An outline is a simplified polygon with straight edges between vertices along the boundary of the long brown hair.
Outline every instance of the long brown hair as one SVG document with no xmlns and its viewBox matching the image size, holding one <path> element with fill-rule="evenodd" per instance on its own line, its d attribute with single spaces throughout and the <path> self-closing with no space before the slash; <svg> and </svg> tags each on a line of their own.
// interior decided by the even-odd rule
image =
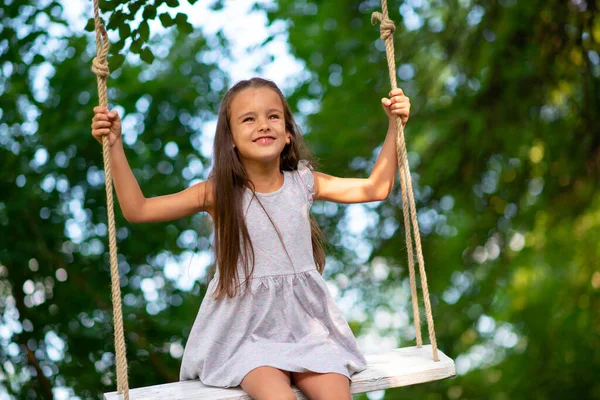
<svg viewBox="0 0 600 400">
<path fill-rule="evenodd" d="M 238 262 L 242 262 L 245 269 L 247 289 L 254 270 L 254 253 L 243 211 L 243 197 L 245 188 L 250 188 L 254 195 L 254 186 L 248 177 L 234 145 L 230 124 L 230 111 L 231 102 L 238 93 L 249 88 L 270 88 L 280 96 L 283 106 L 286 131 L 290 133 L 290 143 L 285 146 L 280 157 L 280 171 L 294 171 L 298 169 L 298 161 L 304 159 L 313 162 L 309 152 L 304 144 L 300 130 L 294 120 L 289 106 L 282 93 L 275 83 L 261 78 L 240 81 L 229 90 L 223 98 L 219 112 L 214 143 L 214 165 L 209 177 L 214 182 L 215 214 L 215 260 L 220 276 L 218 282 L 215 298 L 218 299 L 224 296 L 233 297 L 239 293 L 240 281 L 237 268 Z M 325 263 L 325 254 L 323 246 L 323 236 L 315 220 L 310 216 L 311 236 L 314 260 L 318 271 L 322 273 Z"/>
</svg>

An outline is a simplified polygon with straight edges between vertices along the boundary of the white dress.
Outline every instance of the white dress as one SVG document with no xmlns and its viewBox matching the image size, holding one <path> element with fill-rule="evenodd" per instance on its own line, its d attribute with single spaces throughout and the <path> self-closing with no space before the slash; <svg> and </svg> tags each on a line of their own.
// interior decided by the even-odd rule
<svg viewBox="0 0 600 400">
<path fill-rule="evenodd" d="M 339 373 L 351 379 L 352 374 L 366 369 L 366 361 L 348 324 L 333 299 L 314 262 L 312 250 L 309 214 L 313 199 L 313 176 L 306 161 L 300 161 L 297 171 L 284 171 L 284 183 L 280 189 L 272 193 L 256 195 L 272 219 L 273 224 L 248 189 L 244 199 L 246 221 L 254 250 L 255 260 L 254 272 L 250 280 L 250 292 L 243 289 L 241 294 L 233 298 L 225 297 L 216 301 L 212 296 L 219 278 L 218 271 L 210 282 L 185 348 L 180 375 L 181 380 L 199 379 L 206 385 L 222 387 L 238 386 L 247 373 L 260 366 L 270 366 L 287 371 L 300 372 Z M 238 269 L 241 282 L 246 279 L 241 264 Z M 274 227 L 273 222 L 282 235 L 285 250 Z"/>
</svg>

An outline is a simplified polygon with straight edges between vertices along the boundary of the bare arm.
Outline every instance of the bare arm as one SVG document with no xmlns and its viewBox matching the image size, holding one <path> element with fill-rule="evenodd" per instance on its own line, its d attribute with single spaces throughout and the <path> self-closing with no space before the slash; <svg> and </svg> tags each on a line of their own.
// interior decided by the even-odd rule
<svg viewBox="0 0 600 400">
<path fill-rule="evenodd" d="M 128 221 L 137 223 L 146 222 L 158 222 L 174 220 L 200 212 L 205 211 L 212 215 L 214 200 L 212 180 L 201 182 L 175 194 L 150 198 L 144 196 L 127 160 L 122 143 L 120 119 L 117 113 L 113 111 L 109 113 L 105 108 L 98 107 L 94 108 L 95 114 L 92 125 L 92 135 L 101 142 L 103 136 L 108 135 L 110 143 L 110 153 L 111 171 L 118 200 L 123 214 Z"/>
<path fill-rule="evenodd" d="M 405 124 L 408 119 L 410 107 L 409 99 L 403 94 L 400 88 L 390 94 L 392 99 L 381 99 L 384 109 L 389 118 L 387 134 L 380 153 L 368 178 L 341 178 L 318 172 L 313 172 L 315 193 L 315 200 L 323 200 L 341 203 L 357 203 L 383 200 L 388 197 L 393 187 L 397 171 L 396 140 L 396 127 L 395 120 L 396 116 L 400 116 Z"/>
<path fill-rule="evenodd" d="M 395 137 L 395 125 L 390 124 L 386 138 L 381 151 L 376 161 L 369 178 L 341 178 L 329 175 L 319 172 L 312 172 L 315 179 L 315 199 L 330 201 L 341 203 L 357 203 L 374 201 L 378 201 L 387 198 L 393 187 L 397 169 Z"/>
<path fill-rule="evenodd" d="M 160 222 L 169 221 L 189 216 L 199 212 L 206 211 L 212 215 L 213 196 L 212 181 L 201 182 L 174 194 L 148 198 L 144 196 L 126 158 L 120 139 L 111 149 L 110 155 L 111 159 L 111 168 L 118 200 L 123 214 L 128 221 L 136 223 L 149 222 Z"/>
</svg>

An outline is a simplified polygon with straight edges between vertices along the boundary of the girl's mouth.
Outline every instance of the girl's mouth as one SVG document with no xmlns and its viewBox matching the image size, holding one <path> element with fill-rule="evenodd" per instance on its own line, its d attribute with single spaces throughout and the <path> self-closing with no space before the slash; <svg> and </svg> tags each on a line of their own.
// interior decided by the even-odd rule
<svg viewBox="0 0 600 400">
<path fill-rule="evenodd" d="M 274 139 L 276 138 L 269 136 L 261 136 L 253 141 L 259 144 L 269 144 L 276 140 Z"/>
</svg>

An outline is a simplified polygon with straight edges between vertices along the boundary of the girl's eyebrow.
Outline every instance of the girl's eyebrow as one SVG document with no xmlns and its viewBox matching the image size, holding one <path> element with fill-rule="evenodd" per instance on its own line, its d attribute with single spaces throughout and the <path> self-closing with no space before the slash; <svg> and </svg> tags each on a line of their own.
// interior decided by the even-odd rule
<svg viewBox="0 0 600 400">
<path fill-rule="evenodd" d="M 238 120 L 250 115 L 254 115 L 257 114 L 253 111 L 249 111 L 244 113 L 238 117 Z"/>
<path fill-rule="evenodd" d="M 243 118 L 247 116 L 256 115 L 256 112 L 254 111 L 247 111 L 239 116 L 238 119 L 238 120 Z M 267 110 L 267 114 L 274 112 L 277 112 L 283 114 L 283 111 L 280 109 L 276 108 L 272 108 Z"/>
</svg>

